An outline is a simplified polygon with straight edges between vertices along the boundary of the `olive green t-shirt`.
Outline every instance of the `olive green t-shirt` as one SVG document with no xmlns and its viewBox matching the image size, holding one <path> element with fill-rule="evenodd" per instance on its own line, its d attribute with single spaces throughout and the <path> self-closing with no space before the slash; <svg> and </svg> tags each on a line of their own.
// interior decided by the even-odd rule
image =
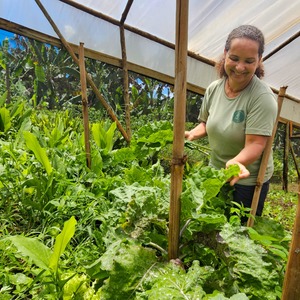
<svg viewBox="0 0 300 300">
<path fill-rule="evenodd" d="M 270 88 L 265 83 L 255 76 L 254 76 L 248 86 L 235 98 L 227 98 L 224 88 L 225 78 L 215 81 L 207 88 L 199 114 L 199 121 L 205 122 L 209 142 L 211 149 L 211 153 L 210 164 L 217 169 L 225 168 L 226 162 L 234 157 L 243 149 L 245 142 L 245 135 L 250 134 L 267 136 L 271 136 L 277 115 L 277 102 L 275 96 Z M 247 178 L 239 180 L 238 184 L 247 185 L 255 185 L 261 161 L 261 156 L 257 161 L 247 166 L 251 176 Z M 273 158 L 271 152 L 266 171 L 264 181 L 269 180 L 273 172 Z"/>
</svg>

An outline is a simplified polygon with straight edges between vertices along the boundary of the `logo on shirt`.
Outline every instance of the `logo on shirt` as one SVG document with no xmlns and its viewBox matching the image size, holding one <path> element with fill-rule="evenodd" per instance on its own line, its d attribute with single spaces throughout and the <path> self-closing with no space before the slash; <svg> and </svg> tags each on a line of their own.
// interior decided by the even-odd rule
<svg viewBox="0 0 300 300">
<path fill-rule="evenodd" d="M 238 110 L 234 112 L 232 120 L 235 123 L 240 123 L 244 121 L 245 119 L 245 112 L 242 110 Z"/>
</svg>

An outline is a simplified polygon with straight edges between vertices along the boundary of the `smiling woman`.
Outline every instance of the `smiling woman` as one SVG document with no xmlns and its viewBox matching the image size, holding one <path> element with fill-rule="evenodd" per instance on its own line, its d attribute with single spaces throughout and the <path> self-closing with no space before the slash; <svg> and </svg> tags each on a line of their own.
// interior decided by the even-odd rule
<svg viewBox="0 0 300 300">
<path fill-rule="evenodd" d="M 187 131 L 185 135 L 188 140 L 193 140 L 207 135 L 212 150 L 210 164 L 217 169 L 225 168 L 236 163 L 240 168 L 240 175 L 230 180 L 230 185 L 234 186 L 233 195 L 233 200 L 250 208 L 261 162 L 262 154 L 269 136 L 271 137 L 277 114 L 277 105 L 275 97 L 270 88 L 260 79 L 264 74 L 261 61 L 264 48 L 264 36 L 258 28 L 250 25 L 242 25 L 232 31 L 229 35 L 225 44 L 223 57 L 218 65 L 218 69 L 221 79 L 215 81 L 207 88 L 199 115 L 200 124 L 191 131 Z M 273 160 L 270 156 L 265 174 L 264 182 L 256 215 L 261 215 L 263 210 L 264 202 L 269 186 L 269 181 L 273 172 Z"/>
</svg>

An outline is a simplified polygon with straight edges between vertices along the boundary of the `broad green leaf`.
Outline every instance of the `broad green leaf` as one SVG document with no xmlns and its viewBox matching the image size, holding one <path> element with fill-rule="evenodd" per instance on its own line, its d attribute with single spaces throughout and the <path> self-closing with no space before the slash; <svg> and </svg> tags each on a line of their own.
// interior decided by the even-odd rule
<svg viewBox="0 0 300 300">
<path fill-rule="evenodd" d="M 45 82 L 46 78 L 45 80 L 45 73 L 43 69 L 43 66 L 39 65 L 37 64 L 39 63 L 35 63 L 35 75 L 38 81 L 41 82 Z"/>
<path fill-rule="evenodd" d="M 230 297 L 230 300 L 245 300 L 249 299 L 244 293 L 240 293 L 235 295 L 234 295 Z"/>
<path fill-rule="evenodd" d="M 108 151 L 106 152 L 110 152 L 112 150 L 113 146 L 113 141 L 114 135 L 116 128 L 117 127 L 116 122 L 113 122 L 108 130 L 107 129 L 106 136 L 106 148 L 104 148 Z"/>
<path fill-rule="evenodd" d="M 240 169 L 238 165 L 230 165 L 228 168 L 223 170 L 224 172 L 225 179 L 226 181 L 232 177 L 234 176 L 238 176 L 239 172 L 240 174 Z"/>
<path fill-rule="evenodd" d="M 270 250 L 273 254 L 278 256 L 284 260 L 287 261 L 288 257 L 288 253 L 284 248 L 283 250 L 277 249 L 274 247 L 269 247 L 268 250 L 269 248 L 269 252 Z"/>
<path fill-rule="evenodd" d="M 33 280 L 33 279 L 29 277 L 24 274 L 20 273 L 18 273 L 9 276 L 10 282 L 17 286 L 24 285 L 29 285 Z"/>
<path fill-rule="evenodd" d="M 143 248 L 139 245 L 135 245 L 124 243 L 120 245 L 120 246 L 117 252 L 111 254 L 111 257 L 108 257 L 110 266 L 111 268 L 109 280 L 107 280 L 101 289 L 101 295 L 103 295 L 103 299 L 135 299 L 134 294 L 139 288 L 142 282 L 146 277 L 156 263 L 155 251 Z M 104 260 L 102 264 L 107 264 Z"/>
<path fill-rule="evenodd" d="M 24 111 L 25 103 L 23 102 L 16 102 L 12 108 L 11 111 L 11 117 L 14 118 L 17 116 L 21 116 L 23 111 Z"/>
<path fill-rule="evenodd" d="M 270 286 L 276 286 L 276 282 L 278 283 L 280 275 L 273 271 L 274 266 L 266 258 L 268 253 L 262 246 L 257 244 L 247 236 L 246 229 L 244 229 L 245 233 L 243 236 L 243 228 L 233 227 L 228 224 L 226 224 L 220 234 L 223 239 L 222 244 L 226 243 L 228 247 L 227 253 L 228 265 L 230 265 L 232 275 L 239 280 L 240 286 L 240 291 L 245 292 L 251 290 L 252 295 L 259 299 L 275 299 L 275 292 L 269 289 Z M 265 297 L 266 291 L 270 293 L 269 298 Z"/>
<path fill-rule="evenodd" d="M 46 171 L 49 176 L 52 172 L 52 167 L 49 160 L 45 149 L 41 147 L 36 137 L 33 133 L 26 131 L 23 132 L 27 147 L 35 154 L 35 156 L 40 163 L 42 164 Z"/>
<path fill-rule="evenodd" d="M 4 107 L 3 107 L 1 108 L 0 109 L 0 131 L 5 132 L 6 132 L 10 129 L 11 125 L 11 122 L 10 113 L 8 109 Z"/>
<path fill-rule="evenodd" d="M 96 150 L 92 151 L 91 168 L 91 169 L 96 175 L 101 176 L 103 175 L 102 171 L 103 165 L 103 160 L 101 155 L 98 150 L 97 152 Z"/>
<path fill-rule="evenodd" d="M 69 220 L 64 223 L 64 226 L 63 230 L 56 238 L 54 246 L 54 251 L 50 259 L 50 261 L 49 265 L 52 270 L 57 271 L 59 258 L 64 251 L 67 245 L 71 239 L 74 235 L 75 231 L 75 226 L 77 222 L 74 216 L 72 216 Z"/>
<path fill-rule="evenodd" d="M 171 263 L 149 273 L 147 277 L 150 277 L 151 281 L 153 281 L 153 284 L 150 289 L 140 295 L 146 296 L 147 297 L 138 299 L 158 299 L 162 300 L 177 299 L 205 299 L 206 292 L 202 289 L 204 268 L 200 267 L 198 261 L 194 261 L 192 265 L 186 273 L 181 267 L 180 267 Z M 144 278 L 145 283 L 150 279 Z"/>
<path fill-rule="evenodd" d="M 154 145 L 158 143 L 162 146 L 163 146 L 173 141 L 173 132 L 171 129 L 167 129 L 165 130 L 161 130 L 153 133 L 148 136 L 140 137 L 142 138 L 138 139 L 138 142 L 143 142 L 149 144 L 154 144 Z"/>
<path fill-rule="evenodd" d="M 112 164 L 117 165 L 130 161 L 134 161 L 136 158 L 134 151 L 130 148 L 121 148 L 112 151 L 112 157 L 113 159 Z"/>
<path fill-rule="evenodd" d="M 113 122 L 110 126 L 108 130 L 106 132 L 103 126 L 103 124 L 97 123 L 93 124 L 92 127 L 92 131 L 93 137 L 98 147 L 102 149 L 105 149 L 106 153 L 108 153 L 112 150 L 113 146 L 113 139 L 116 128 L 116 122 Z"/>
<path fill-rule="evenodd" d="M 248 227 L 248 231 L 251 238 L 253 240 L 259 241 L 260 243 L 266 246 L 271 245 L 273 241 L 278 241 L 277 239 L 271 236 L 262 235 L 257 232 L 257 231 L 250 227 L 249 229 Z"/>
<path fill-rule="evenodd" d="M 249 300 L 249 298 L 244 293 L 240 293 L 236 294 L 229 298 L 225 297 L 223 294 L 218 291 L 214 291 L 214 293 L 210 295 L 208 295 L 203 299 L 206 300 Z"/>
<path fill-rule="evenodd" d="M 224 184 L 223 182 L 216 178 L 210 178 L 203 182 L 201 188 L 205 190 L 205 199 L 208 200 L 209 200 L 214 197 L 219 193 L 221 188 Z"/>
<path fill-rule="evenodd" d="M 101 129 L 102 129 L 100 123 L 96 123 L 92 125 L 92 132 L 94 140 L 96 144 L 99 148 L 102 148 L 102 137 L 103 135 Z"/>
<path fill-rule="evenodd" d="M 16 249 L 17 248 L 19 253 L 26 258 L 26 257 L 30 258 L 33 262 L 35 264 L 39 267 L 43 269 L 48 270 L 49 268 L 49 261 L 52 251 L 46 246 L 35 238 L 31 238 L 22 236 L 12 236 L 7 238 L 15 245 Z"/>
<path fill-rule="evenodd" d="M 1 108 L 4 104 L 6 100 L 7 96 L 7 92 L 8 91 L 4 92 L 4 94 L 0 96 L 0 106 Z"/>
</svg>

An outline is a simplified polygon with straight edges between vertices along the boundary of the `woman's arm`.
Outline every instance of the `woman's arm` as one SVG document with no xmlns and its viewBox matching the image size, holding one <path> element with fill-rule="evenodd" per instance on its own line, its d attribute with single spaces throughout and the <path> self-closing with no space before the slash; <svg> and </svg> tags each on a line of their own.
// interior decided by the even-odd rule
<svg viewBox="0 0 300 300">
<path fill-rule="evenodd" d="M 190 141 L 204 137 L 207 135 L 206 128 L 206 123 L 202 122 L 201 123 L 191 130 L 189 131 L 185 131 L 185 138 Z"/>
<path fill-rule="evenodd" d="M 241 171 L 238 177 L 234 177 L 230 182 L 231 185 L 233 185 L 240 179 L 248 177 L 250 174 L 246 167 L 250 164 L 257 160 L 262 154 L 262 153 L 265 148 L 267 141 L 269 138 L 268 136 L 254 135 L 246 135 L 246 139 L 244 148 L 240 151 L 240 153 L 226 163 L 226 168 L 230 165 L 236 164 L 239 165 Z"/>
</svg>

